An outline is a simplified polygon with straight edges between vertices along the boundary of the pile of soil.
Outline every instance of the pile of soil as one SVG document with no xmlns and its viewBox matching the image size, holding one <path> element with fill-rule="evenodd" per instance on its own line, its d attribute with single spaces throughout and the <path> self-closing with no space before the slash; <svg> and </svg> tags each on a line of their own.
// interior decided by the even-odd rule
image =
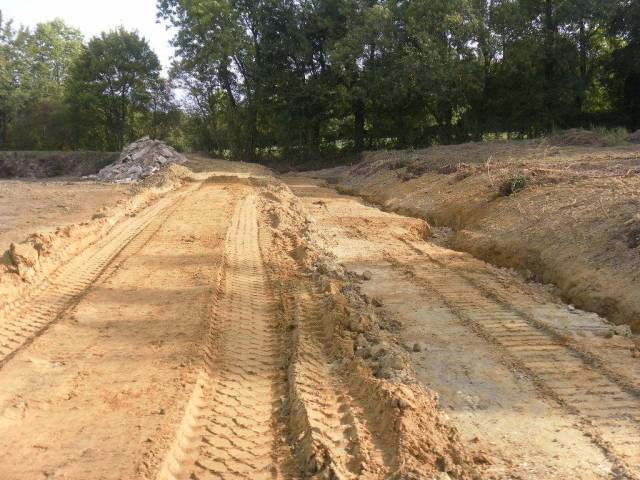
<svg viewBox="0 0 640 480">
<path fill-rule="evenodd" d="M 636 132 L 630 133 L 626 139 L 628 142 L 633 143 L 640 144 L 640 130 L 639 130 L 634 131 Z"/>
<path fill-rule="evenodd" d="M 114 163 L 102 169 L 94 178 L 101 181 L 120 183 L 132 183 L 148 177 L 160 170 L 164 166 L 174 164 L 186 164 L 187 158 L 165 143 L 159 140 L 154 140 L 146 136 L 132 143 L 125 147 L 118 160 Z"/>
<path fill-rule="evenodd" d="M 60 176 L 81 176 L 94 174 L 107 165 L 115 161 L 118 157 L 118 152 L 51 152 L 29 151 L 8 151 L 0 153 L 0 178 L 48 178 Z"/>
<path fill-rule="evenodd" d="M 471 253 L 479 258 L 500 266 L 518 269 L 530 278 L 555 285 L 565 300 L 582 309 L 598 313 L 619 324 L 629 324 L 635 332 L 640 330 L 640 226 L 637 214 L 640 207 L 640 146 L 604 147 L 551 146 L 546 142 L 524 141 L 470 144 L 413 151 L 367 153 L 359 165 L 333 179 L 341 191 L 358 195 L 389 210 L 427 220 L 433 226 L 451 228 L 445 244 L 454 249 Z M 445 164 L 456 165 L 462 161 L 466 163 L 464 170 L 441 168 Z"/>
<path fill-rule="evenodd" d="M 601 135 L 594 131 L 582 129 L 570 129 L 551 137 L 551 144 L 562 146 L 607 146 L 608 142 Z"/>
</svg>

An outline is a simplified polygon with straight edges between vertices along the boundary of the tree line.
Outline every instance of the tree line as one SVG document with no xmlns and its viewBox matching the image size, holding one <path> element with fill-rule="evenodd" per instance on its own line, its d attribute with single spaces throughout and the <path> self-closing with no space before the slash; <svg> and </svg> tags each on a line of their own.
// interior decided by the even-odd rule
<svg viewBox="0 0 640 480">
<path fill-rule="evenodd" d="M 640 2 L 630 0 L 160 0 L 161 15 L 179 29 L 175 44 L 181 59 L 173 71 L 190 94 L 202 126 L 201 144 L 211 149 L 232 148 L 246 158 L 276 147 L 287 156 L 308 155 L 345 148 L 357 151 L 385 147 L 414 147 L 481 139 L 493 135 L 535 136 L 556 128 L 596 125 L 640 127 Z"/>
<path fill-rule="evenodd" d="M 78 32 L 56 20 L 30 31 L 0 24 L 0 136 L 4 145 L 39 148 L 116 148 L 137 135 L 147 132 L 185 148 L 248 159 L 275 155 L 290 158 L 305 158 L 371 149 L 416 147 L 497 137 L 533 137 L 558 128 L 601 126 L 640 128 L 640 1 L 630 0 L 158 0 L 159 17 L 176 27 L 176 58 L 168 80 L 161 77 L 157 58 L 138 34 L 117 29 L 83 44 Z"/>
<path fill-rule="evenodd" d="M 169 81 L 161 77 L 161 64 L 143 37 L 120 28 L 93 38 L 86 45 L 80 31 L 67 25 L 61 19 L 39 24 L 34 28 L 14 27 L 11 21 L 4 21 L 0 12 L 0 149 L 31 150 L 50 150 L 73 149 L 118 151 L 129 141 L 147 134 L 168 139 L 179 138 L 180 112 L 173 98 Z"/>
</svg>

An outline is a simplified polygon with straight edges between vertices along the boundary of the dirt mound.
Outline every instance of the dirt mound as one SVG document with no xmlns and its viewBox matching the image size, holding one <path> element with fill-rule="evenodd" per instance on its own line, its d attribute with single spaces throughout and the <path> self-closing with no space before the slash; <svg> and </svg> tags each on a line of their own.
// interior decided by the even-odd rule
<svg viewBox="0 0 640 480">
<path fill-rule="evenodd" d="M 302 461 L 307 475 L 316 478 L 340 478 L 356 464 L 362 478 L 439 478 L 446 473 L 446 478 L 473 479 L 475 472 L 474 461 L 463 446 L 458 433 L 439 408 L 437 394 L 417 384 L 407 354 L 374 302 L 363 294 L 353 280 L 354 274 L 346 271 L 325 248 L 327 240 L 307 211 L 296 202 L 290 190 L 275 182 L 262 184 L 261 207 L 265 227 L 263 235 L 266 266 L 275 289 L 284 299 L 280 307 L 283 337 L 289 336 L 288 355 L 290 362 L 287 369 L 291 410 L 289 427 L 293 437 L 300 441 L 294 450 Z M 331 426 L 331 417 L 352 423 L 348 449 L 333 442 L 328 428 L 337 431 L 346 425 Z M 316 394 L 321 391 L 328 397 L 326 406 L 317 405 Z"/>
<path fill-rule="evenodd" d="M 0 178 L 47 178 L 59 176 L 81 176 L 93 174 L 117 159 L 119 153 L 109 152 L 42 152 L 20 151 L 18 152 L 0 152 Z"/>
<path fill-rule="evenodd" d="M 138 186 L 144 188 L 162 188 L 178 186 L 184 182 L 190 180 L 193 176 L 193 172 L 187 167 L 177 164 L 172 163 L 162 167 L 158 172 L 144 179 Z"/>
<path fill-rule="evenodd" d="M 553 145 L 564 146 L 608 146 L 610 142 L 596 131 L 580 129 L 569 129 L 553 136 L 552 135 L 551 142 Z"/>
<path fill-rule="evenodd" d="M 636 130 L 635 132 L 629 134 L 626 139 L 628 142 L 633 143 L 640 144 L 640 130 Z"/>
<path fill-rule="evenodd" d="M 173 164 L 183 164 L 187 162 L 187 158 L 165 143 L 159 140 L 153 140 L 148 137 L 144 137 L 136 141 L 125 147 L 119 158 L 115 163 L 104 168 L 94 177 L 98 180 L 119 183 L 132 183 L 148 177 L 160 170 L 163 166 Z"/>
</svg>

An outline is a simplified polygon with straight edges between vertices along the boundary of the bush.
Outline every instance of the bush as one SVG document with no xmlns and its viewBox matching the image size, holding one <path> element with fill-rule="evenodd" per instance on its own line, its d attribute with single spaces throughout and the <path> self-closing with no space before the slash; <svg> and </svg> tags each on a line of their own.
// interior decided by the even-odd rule
<svg viewBox="0 0 640 480">
<path fill-rule="evenodd" d="M 502 182 L 499 188 L 499 192 L 500 196 L 509 196 L 524 189 L 529 183 L 529 179 L 527 176 L 520 174 L 511 177 Z"/>
</svg>

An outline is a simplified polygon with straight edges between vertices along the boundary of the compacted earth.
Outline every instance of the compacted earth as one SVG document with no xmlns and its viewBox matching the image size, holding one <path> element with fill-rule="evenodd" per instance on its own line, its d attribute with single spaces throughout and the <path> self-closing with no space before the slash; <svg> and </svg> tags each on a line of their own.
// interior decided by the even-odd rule
<svg viewBox="0 0 640 480">
<path fill-rule="evenodd" d="M 127 197 L 130 188 L 124 185 L 102 184 L 71 177 L 67 178 L 57 178 L 43 180 L 32 180 L 0 179 L 0 250 L 7 249 L 10 243 L 23 241 L 29 234 L 39 231 L 81 222 L 87 220 L 104 206 L 114 204 Z"/>
<path fill-rule="evenodd" d="M 7 250 L 0 268 L 0 478 L 15 479 L 482 479 L 628 479 L 640 478 L 640 368 L 634 335 L 603 318 L 563 303 L 554 290 L 435 243 L 432 229 L 424 220 L 388 213 L 335 190 L 324 181 L 307 177 L 277 177 L 259 166 L 193 158 L 185 166 L 161 171 L 134 188 L 79 181 L 89 191 L 74 190 L 84 211 L 34 226 L 68 225 L 20 244 L 29 227 L 14 218 L 1 239 Z M 7 187 L 11 192 L 0 204 L 11 220 L 11 205 L 19 212 L 20 190 Z M 108 192 L 101 201 L 91 189 Z"/>
</svg>

